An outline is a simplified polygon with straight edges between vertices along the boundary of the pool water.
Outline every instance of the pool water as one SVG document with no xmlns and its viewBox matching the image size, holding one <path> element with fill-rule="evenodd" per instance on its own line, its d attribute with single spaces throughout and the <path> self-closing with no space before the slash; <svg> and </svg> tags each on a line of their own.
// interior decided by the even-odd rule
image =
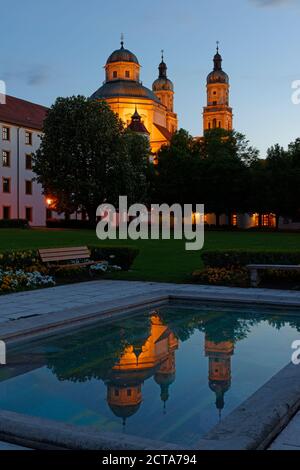
<svg viewBox="0 0 300 470">
<path fill-rule="evenodd" d="M 102 430 L 129 434 L 186 445 L 192 445 L 224 417 L 233 410 L 289 362 L 292 354 L 291 343 L 300 338 L 300 316 L 275 309 L 225 306 L 205 304 L 195 306 L 174 304 L 150 310 L 107 324 L 99 323 L 71 332 L 25 343 L 15 348 L 9 348 L 7 356 L 7 366 L 0 368 L 0 408 L 77 425 L 92 425 Z"/>
</svg>

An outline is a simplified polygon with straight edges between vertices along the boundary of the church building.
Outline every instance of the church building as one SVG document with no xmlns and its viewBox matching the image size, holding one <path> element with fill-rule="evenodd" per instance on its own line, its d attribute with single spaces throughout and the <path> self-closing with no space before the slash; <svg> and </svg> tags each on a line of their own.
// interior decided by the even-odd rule
<svg viewBox="0 0 300 470">
<path fill-rule="evenodd" d="M 174 87 L 172 81 L 167 78 L 167 66 L 164 60 L 163 54 L 158 68 L 159 72 L 158 78 L 153 82 L 152 90 L 144 86 L 140 80 L 140 71 L 141 67 L 137 58 L 132 52 L 124 48 L 124 43 L 122 38 L 120 48 L 116 50 L 108 57 L 105 67 L 105 79 L 104 84 L 90 97 L 93 99 L 104 100 L 109 104 L 111 108 L 122 120 L 126 126 L 132 125 L 132 118 L 136 123 L 139 119 L 145 134 L 148 133 L 152 152 L 155 156 L 161 147 L 169 143 L 173 133 L 177 130 L 178 126 L 177 116 L 174 112 Z"/>
</svg>

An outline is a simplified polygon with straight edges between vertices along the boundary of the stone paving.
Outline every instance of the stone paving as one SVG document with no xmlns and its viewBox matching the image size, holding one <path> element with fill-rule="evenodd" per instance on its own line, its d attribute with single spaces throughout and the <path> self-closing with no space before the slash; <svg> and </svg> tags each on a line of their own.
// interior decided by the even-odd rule
<svg viewBox="0 0 300 470">
<path fill-rule="evenodd" d="M 190 295 L 195 294 L 211 298 L 241 301 L 256 301 L 265 300 L 269 303 L 279 304 L 282 303 L 292 305 L 300 306 L 300 292 L 294 291 L 286 291 L 263 289 L 249 289 L 220 287 L 196 285 L 146 282 L 116 281 L 103 280 L 60 286 L 52 288 L 6 295 L 0 297 L 0 323 L 32 316 L 41 315 L 53 312 L 63 311 L 67 309 L 83 307 L 118 299 L 131 298 L 134 296 L 148 294 L 161 291 L 169 291 L 175 293 L 179 291 Z"/>
</svg>

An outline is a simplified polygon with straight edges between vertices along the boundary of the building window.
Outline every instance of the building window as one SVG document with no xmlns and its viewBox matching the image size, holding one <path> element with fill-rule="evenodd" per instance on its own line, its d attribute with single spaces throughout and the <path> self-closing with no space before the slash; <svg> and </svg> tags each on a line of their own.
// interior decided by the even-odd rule
<svg viewBox="0 0 300 470">
<path fill-rule="evenodd" d="M 32 195 L 32 181 L 30 180 L 26 180 L 25 185 L 25 194 L 28 195 Z"/>
<path fill-rule="evenodd" d="M 130 78 L 130 71 L 125 71 L 125 76 L 126 78 Z"/>
<path fill-rule="evenodd" d="M 220 129 L 221 127 L 221 122 L 219 120 L 219 124 L 218 125 Z"/>
<path fill-rule="evenodd" d="M 10 193 L 11 191 L 11 183 L 10 178 L 3 178 L 2 181 L 3 193 Z"/>
<path fill-rule="evenodd" d="M 113 71 L 113 78 L 117 78 L 118 74 L 117 75 L 117 71 Z"/>
<path fill-rule="evenodd" d="M 2 153 L 2 163 L 3 167 L 10 167 L 10 152 L 3 150 Z"/>
<path fill-rule="evenodd" d="M 217 122 L 216 119 L 213 119 L 213 127 L 215 130 L 217 126 Z"/>
<path fill-rule="evenodd" d="M 127 395 L 129 398 L 132 394 L 131 389 L 127 389 Z"/>
<path fill-rule="evenodd" d="M 25 134 L 25 141 L 26 145 L 32 145 L 32 133 L 28 131 L 26 131 Z"/>
<path fill-rule="evenodd" d="M 232 217 L 232 226 L 235 226 L 236 228 L 237 224 L 237 214 L 233 214 Z"/>
<path fill-rule="evenodd" d="M 2 130 L 2 140 L 5 141 L 9 141 L 10 139 L 10 128 L 6 127 L 3 127 Z"/>
<path fill-rule="evenodd" d="M 25 159 L 25 164 L 26 170 L 32 170 L 32 154 L 26 154 Z"/>
<path fill-rule="evenodd" d="M 3 219 L 7 220 L 11 218 L 11 208 L 8 206 L 3 206 Z"/>
<path fill-rule="evenodd" d="M 32 217 L 33 211 L 31 207 L 26 207 L 25 210 L 25 217 L 28 222 L 32 222 Z"/>
<path fill-rule="evenodd" d="M 217 101 L 213 101 L 213 106 L 216 106 L 217 105 Z"/>
</svg>

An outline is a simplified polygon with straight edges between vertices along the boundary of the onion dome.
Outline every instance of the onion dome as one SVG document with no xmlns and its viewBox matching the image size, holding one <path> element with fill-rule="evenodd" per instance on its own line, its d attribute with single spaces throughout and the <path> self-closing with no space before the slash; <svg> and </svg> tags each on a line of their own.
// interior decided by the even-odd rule
<svg viewBox="0 0 300 470">
<path fill-rule="evenodd" d="M 172 81 L 167 78 L 167 66 L 165 62 L 164 61 L 164 57 L 162 52 L 162 60 L 158 67 L 159 71 L 159 77 L 153 83 L 152 88 L 154 92 L 165 90 L 168 91 L 174 91 L 174 87 Z"/>
<path fill-rule="evenodd" d="M 222 83 L 229 84 L 229 78 L 227 74 L 222 70 L 222 57 L 219 52 L 219 48 L 217 45 L 217 51 L 214 57 L 214 68 L 212 72 L 207 76 L 207 84 Z"/>
<path fill-rule="evenodd" d="M 104 83 L 91 97 L 91 99 L 104 99 L 116 97 L 126 97 L 147 99 L 156 102 L 160 102 L 156 95 L 149 89 L 145 87 L 139 82 L 132 80 L 124 80 L 120 79 Z"/>
<path fill-rule="evenodd" d="M 108 64 L 116 62 L 132 62 L 138 64 L 139 64 L 137 57 L 132 52 L 127 49 L 124 48 L 124 42 L 122 37 L 121 41 L 121 45 L 120 49 L 115 50 L 109 57 L 107 60 L 106 64 Z"/>
</svg>

